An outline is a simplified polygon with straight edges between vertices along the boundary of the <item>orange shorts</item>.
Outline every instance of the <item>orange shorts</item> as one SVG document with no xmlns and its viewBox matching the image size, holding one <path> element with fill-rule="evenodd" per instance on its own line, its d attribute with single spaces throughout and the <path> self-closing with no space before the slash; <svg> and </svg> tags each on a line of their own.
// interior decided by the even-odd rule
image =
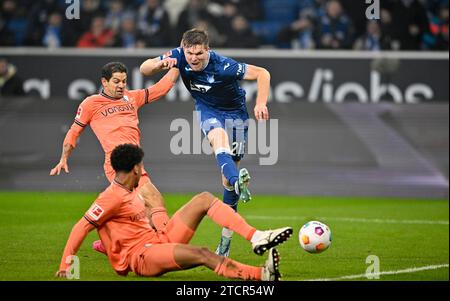
<svg viewBox="0 0 450 301">
<path fill-rule="evenodd" d="M 177 244 L 188 244 L 195 232 L 190 228 L 181 220 L 180 216 L 176 213 L 169 221 L 162 234 L 158 232 L 159 242 L 149 244 L 138 250 L 131 256 L 130 267 L 137 275 L 144 276 L 158 276 L 171 271 L 181 270 L 181 268 L 176 262 L 174 256 L 174 249 Z"/>
</svg>

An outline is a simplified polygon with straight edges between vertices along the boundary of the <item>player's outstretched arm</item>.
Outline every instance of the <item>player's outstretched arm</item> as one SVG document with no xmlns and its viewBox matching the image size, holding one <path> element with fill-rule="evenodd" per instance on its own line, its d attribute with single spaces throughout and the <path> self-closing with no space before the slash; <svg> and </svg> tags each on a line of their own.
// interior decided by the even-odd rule
<svg viewBox="0 0 450 301">
<path fill-rule="evenodd" d="M 247 65 L 247 69 L 244 78 L 246 80 L 257 80 L 257 93 L 256 104 L 254 110 L 255 118 L 258 120 L 269 120 L 269 113 L 267 107 L 267 103 L 270 91 L 270 73 L 264 68 L 252 65 Z"/>
<path fill-rule="evenodd" d="M 140 71 L 143 75 L 147 76 L 151 76 L 163 70 L 168 70 L 175 66 L 177 62 L 178 61 L 174 58 L 168 57 L 163 59 L 162 61 L 160 57 L 155 57 L 157 58 L 148 59 L 142 63 L 140 67 Z"/>
<path fill-rule="evenodd" d="M 83 218 L 79 220 L 77 224 L 73 227 L 70 235 L 65 247 L 64 252 L 60 264 L 59 270 L 56 272 L 55 277 L 66 278 L 67 276 L 67 270 L 70 266 L 72 262 L 72 256 L 76 255 L 82 243 L 90 231 L 92 231 L 95 227 L 91 224 L 83 217 Z"/>
<path fill-rule="evenodd" d="M 83 127 L 81 127 L 75 123 L 74 123 L 69 130 L 66 135 L 63 143 L 63 147 L 61 157 L 59 162 L 50 172 L 50 176 L 59 175 L 62 169 L 64 169 L 66 173 L 69 173 L 68 162 L 67 164 L 68 159 L 76 145 L 77 138 L 81 133 L 83 131 Z"/>
</svg>

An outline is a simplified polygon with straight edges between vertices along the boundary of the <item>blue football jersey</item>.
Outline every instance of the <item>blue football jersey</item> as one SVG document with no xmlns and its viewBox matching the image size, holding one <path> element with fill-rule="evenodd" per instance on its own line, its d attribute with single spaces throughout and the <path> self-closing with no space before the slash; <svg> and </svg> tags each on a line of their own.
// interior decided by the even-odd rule
<svg viewBox="0 0 450 301">
<path fill-rule="evenodd" d="M 245 91 L 240 86 L 238 81 L 243 79 L 246 71 L 247 65 L 236 61 L 230 58 L 219 55 L 213 51 L 209 51 L 209 61 L 206 67 L 201 71 L 193 71 L 187 62 L 182 48 L 180 47 L 172 50 L 164 55 L 160 56 L 161 59 L 168 57 L 177 58 L 177 66 L 184 84 L 191 94 L 195 101 L 212 108 L 222 110 L 231 110 L 242 109 L 245 105 Z"/>
</svg>

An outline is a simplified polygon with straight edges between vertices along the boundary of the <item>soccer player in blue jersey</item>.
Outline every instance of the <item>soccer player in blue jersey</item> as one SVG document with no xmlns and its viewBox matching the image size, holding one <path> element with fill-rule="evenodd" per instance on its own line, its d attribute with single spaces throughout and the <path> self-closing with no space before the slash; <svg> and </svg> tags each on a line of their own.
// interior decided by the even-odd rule
<svg viewBox="0 0 450 301">
<path fill-rule="evenodd" d="M 195 108 L 199 115 L 200 128 L 207 137 L 214 151 L 218 166 L 222 174 L 222 180 L 224 188 L 223 201 L 237 211 L 238 200 L 247 202 L 252 198 L 248 188 L 250 176 L 246 168 L 238 169 L 243 156 L 247 137 L 249 115 L 246 106 L 245 92 L 239 85 L 239 80 L 257 80 L 257 95 L 254 113 L 257 120 L 265 120 L 269 119 L 267 104 L 270 88 L 270 74 L 266 69 L 252 65 L 238 62 L 230 58 L 222 56 L 210 50 L 208 36 L 205 31 L 194 28 L 185 32 L 182 37 L 181 46 L 170 51 L 164 55 L 146 60 L 140 67 L 141 74 L 150 76 L 162 70 L 173 68 L 178 68 L 184 84 L 191 94 L 195 101 Z M 228 256 L 233 232 L 225 227 L 222 232 L 222 237 L 216 253 L 223 256 Z M 230 147 L 230 137 L 232 142 Z"/>
</svg>

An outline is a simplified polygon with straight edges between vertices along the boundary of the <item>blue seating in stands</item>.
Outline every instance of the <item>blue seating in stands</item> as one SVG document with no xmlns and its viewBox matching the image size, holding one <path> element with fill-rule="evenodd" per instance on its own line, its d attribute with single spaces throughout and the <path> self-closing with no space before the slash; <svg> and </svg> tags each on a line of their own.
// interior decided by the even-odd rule
<svg viewBox="0 0 450 301">
<path fill-rule="evenodd" d="M 276 44 L 277 40 L 276 38 L 278 34 L 282 27 L 283 27 L 287 24 L 285 22 L 273 21 L 253 21 L 255 22 L 251 22 L 251 27 L 255 35 L 256 35 L 260 38 L 264 45 L 265 44 Z"/>
<path fill-rule="evenodd" d="M 289 23 L 297 19 L 300 6 L 299 4 L 299 0 L 262 0 L 265 16 L 265 21 L 275 21 L 279 22 L 281 21 Z"/>
<path fill-rule="evenodd" d="M 26 19 L 14 19 L 10 21 L 9 21 L 7 25 L 8 30 L 14 34 L 16 46 L 22 46 L 24 43 L 26 37 L 27 31 L 27 25 L 28 23 Z"/>
</svg>

